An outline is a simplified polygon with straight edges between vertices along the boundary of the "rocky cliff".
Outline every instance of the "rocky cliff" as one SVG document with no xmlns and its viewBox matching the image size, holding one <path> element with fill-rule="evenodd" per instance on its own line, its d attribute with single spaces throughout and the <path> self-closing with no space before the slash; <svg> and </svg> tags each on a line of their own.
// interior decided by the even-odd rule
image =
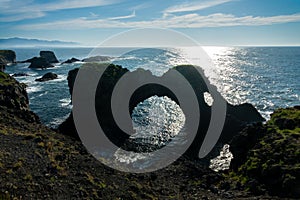
<svg viewBox="0 0 300 200">
<path fill-rule="evenodd" d="M 17 115 L 24 118 L 27 122 L 35 122 L 39 123 L 39 119 L 38 116 L 33 113 L 29 108 L 29 103 L 27 94 L 25 89 L 26 85 L 22 83 L 20 83 L 13 78 L 7 74 L 3 72 L 0 72 L 0 107 L 7 109 L 11 112 L 16 114 Z"/>
</svg>

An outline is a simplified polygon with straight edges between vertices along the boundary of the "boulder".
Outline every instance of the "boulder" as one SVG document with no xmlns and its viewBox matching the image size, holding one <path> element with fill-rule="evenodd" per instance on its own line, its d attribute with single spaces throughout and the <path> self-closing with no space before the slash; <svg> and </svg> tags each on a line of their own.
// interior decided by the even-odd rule
<svg viewBox="0 0 300 200">
<path fill-rule="evenodd" d="M 49 51 L 40 51 L 40 57 L 45 58 L 46 61 L 50 63 L 59 63 L 59 62 L 56 57 L 54 53 L 55 52 Z"/>
<path fill-rule="evenodd" d="M 87 58 L 86 58 L 81 61 L 85 62 L 106 62 L 111 61 L 112 57 L 106 56 L 95 56 Z"/>
<path fill-rule="evenodd" d="M 34 81 L 43 82 L 56 79 L 58 78 L 57 74 L 51 73 L 53 72 L 49 72 L 47 73 L 40 78 L 39 78 Z"/>
<path fill-rule="evenodd" d="M 62 63 L 63 64 L 68 64 L 80 61 L 79 59 L 73 57 L 73 58 L 67 60 Z"/>
<path fill-rule="evenodd" d="M 40 68 L 44 69 L 45 68 L 49 68 L 54 67 L 53 65 L 48 62 L 45 58 L 41 57 L 36 57 L 29 59 L 23 62 L 29 62 L 31 63 L 29 67 L 30 68 Z"/>
<path fill-rule="evenodd" d="M 115 85 L 124 73 L 135 73 L 122 68 L 123 67 L 111 64 L 100 79 L 96 94 L 95 108 L 97 113 L 98 119 L 102 119 L 100 122 L 103 131 L 109 133 L 107 136 L 114 144 L 120 147 L 127 141 L 128 141 L 129 135 L 120 130 L 114 120 L 111 110 L 111 96 Z M 178 66 L 172 69 L 176 70 L 184 76 L 189 81 L 195 92 L 198 99 L 199 106 L 201 115 L 201 119 L 199 123 L 199 128 L 195 138 L 192 144 L 185 154 L 191 158 L 198 158 L 199 151 L 209 126 L 211 114 L 211 107 L 205 102 L 203 94 L 208 91 L 204 79 L 204 71 L 201 76 L 193 66 L 186 65 L 188 66 Z M 225 125 L 218 143 L 220 144 L 224 144 L 228 142 L 246 126 L 253 123 L 265 121 L 264 120 L 254 107 L 250 104 L 245 104 L 234 106 L 227 103 L 227 108 Z M 154 95 L 161 96 L 167 96 L 179 104 L 178 100 L 171 91 L 163 87 L 159 87 L 154 84 L 151 84 L 140 87 L 132 96 L 129 103 L 129 110 L 132 114 L 132 111 L 137 104 Z M 70 92 L 72 93 L 74 81 L 75 80 L 78 69 L 74 69 L 69 72 L 68 81 Z M 63 134 L 67 129 L 62 130 L 61 127 L 74 127 L 73 120 L 67 120 L 58 128 Z M 140 77 L 150 72 L 139 68 Z M 215 157 L 217 155 L 211 154 L 207 158 L 208 162 L 211 157 Z M 98 64 L 98 67 L 105 66 L 105 65 Z M 72 130 L 71 133 L 76 133 L 76 130 Z M 221 94 L 219 98 L 223 98 Z M 77 133 L 73 136 L 77 137 Z"/>
<path fill-rule="evenodd" d="M 11 76 L 16 77 L 29 76 L 28 74 L 20 72 L 21 73 L 15 73 Z"/>
</svg>

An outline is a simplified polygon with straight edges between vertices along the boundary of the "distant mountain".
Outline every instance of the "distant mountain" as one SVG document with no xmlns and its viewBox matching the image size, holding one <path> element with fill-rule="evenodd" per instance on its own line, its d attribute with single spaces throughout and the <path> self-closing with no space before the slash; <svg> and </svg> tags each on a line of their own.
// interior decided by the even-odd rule
<svg viewBox="0 0 300 200">
<path fill-rule="evenodd" d="M 46 47 L 53 46 L 77 46 L 81 44 L 74 42 L 68 42 L 56 40 L 46 40 L 32 39 L 15 37 L 13 38 L 0 39 L 0 47 L 31 47 L 48 46 Z"/>
</svg>

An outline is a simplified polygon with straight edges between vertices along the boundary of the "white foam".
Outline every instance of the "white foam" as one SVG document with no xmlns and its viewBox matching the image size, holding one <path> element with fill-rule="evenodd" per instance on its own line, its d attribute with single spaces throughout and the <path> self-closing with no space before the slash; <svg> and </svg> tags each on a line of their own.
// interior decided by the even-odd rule
<svg viewBox="0 0 300 200">
<path fill-rule="evenodd" d="M 66 107 L 71 109 L 72 107 L 71 103 L 71 99 L 69 98 L 65 98 L 60 100 L 59 100 L 61 107 Z"/>
<path fill-rule="evenodd" d="M 66 115 L 62 117 L 54 118 L 53 119 L 49 124 L 46 124 L 51 127 L 56 127 L 65 121 L 69 116 L 69 114 Z"/>
<path fill-rule="evenodd" d="M 42 90 L 42 87 L 38 85 L 29 85 L 26 89 L 27 93 L 31 93 L 38 92 Z"/>
</svg>

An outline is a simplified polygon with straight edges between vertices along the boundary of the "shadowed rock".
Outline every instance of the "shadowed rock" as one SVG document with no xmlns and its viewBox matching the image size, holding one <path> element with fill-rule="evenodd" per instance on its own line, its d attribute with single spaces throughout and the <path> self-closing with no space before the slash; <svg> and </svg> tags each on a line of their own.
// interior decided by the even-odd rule
<svg viewBox="0 0 300 200">
<path fill-rule="evenodd" d="M 40 78 L 39 78 L 34 81 L 43 82 L 56 79 L 58 78 L 57 74 L 51 73 L 53 72 L 49 72 L 47 73 Z"/>
<path fill-rule="evenodd" d="M 233 154 L 233 159 L 230 167 L 239 179 L 243 179 L 244 185 L 249 191 L 258 194 L 262 194 L 267 190 L 269 194 L 284 197 L 300 198 L 300 170 L 299 166 L 300 154 L 300 106 L 294 106 L 296 107 L 275 110 L 270 119 L 266 124 L 257 124 L 247 127 L 232 139 L 230 143 L 230 150 Z"/>
<path fill-rule="evenodd" d="M 45 58 L 46 61 L 50 63 L 59 63 L 59 62 L 56 57 L 54 53 L 55 52 L 49 51 L 40 51 L 40 57 Z"/>
<path fill-rule="evenodd" d="M 16 77 L 29 76 L 28 74 L 24 73 L 20 72 L 22 73 L 15 73 L 11 76 Z"/>
<path fill-rule="evenodd" d="M 79 59 L 73 57 L 73 58 L 67 60 L 62 63 L 63 64 L 68 64 L 80 61 Z"/>
<path fill-rule="evenodd" d="M 0 62 L 4 64 L 13 63 L 17 62 L 16 61 L 16 53 L 14 51 L 10 50 L 0 50 Z"/>
<path fill-rule="evenodd" d="M 14 78 L 3 72 L 0 72 L 0 107 L 4 107 L 5 109 L 9 109 L 11 113 L 14 113 L 19 116 L 23 118 L 28 122 L 39 122 L 39 119 L 37 115 L 36 115 L 31 111 L 30 110 L 29 106 L 29 102 L 26 90 L 26 85 L 15 80 Z"/>
<path fill-rule="evenodd" d="M 0 50 L 0 71 L 4 71 L 7 64 L 11 63 L 15 63 L 16 61 L 16 53 L 14 51 L 10 50 Z"/>
<path fill-rule="evenodd" d="M 49 68 L 54 67 L 53 65 L 48 62 L 47 61 L 45 58 L 39 57 L 36 57 L 29 59 L 25 61 L 22 62 L 29 62 L 31 63 L 29 67 L 30 68 L 40 68 L 44 69 L 45 68 Z"/>
<path fill-rule="evenodd" d="M 106 70 L 100 80 L 97 88 L 95 106 L 98 118 L 100 124 L 104 132 L 107 133 L 107 137 L 117 146 L 121 147 L 130 136 L 119 129 L 114 120 L 111 109 L 111 96 L 115 85 L 125 72 L 131 73 L 119 66 L 110 65 Z M 204 93 L 208 91 L 204 78 L 204 74 L 202 71 L 202 75 L 192 66 L 186 65 L 188 66 L 180 66 L 173 68 L 184 76 L 189 82 L 195 91 L 198 101 L 201 115 L 201 119 L 199 123 L 199 128 L 196 136 L 192 144 L 186 153 L 187 156 L 193 158 L 197 158 L 202 143 L 205 137 L 210 122 L 211 114 L 211 107 L 204 101 Z M 245 104 L 234 106 L 227 103 L 227 108 L 225 125 L 218 143 L 224 144 L 230 141 L 234 135 L 237 135 L 246 125 L 264 121 L 264 120 L 255 108 L 250 104 Z M 129 109 L 130 113 L 139 102 L 141 102 L 154 95 L 161 96 L 167 96 L 177 103 L 179 103 L 175 95 L 169 90 L 165 88 L 150 84 L 139 88 L 132 96 L 129 103 Z M 74 128 L 73 120 L 69 118 L 58 128 L 60 132 L 77 137 L 76 131 Z M 72 93 L 74 82 L 78 69 L 69 71 L 68 82 L 71 94 Z M 149 72 L 142 69 L 139 70 L 141 74 Z M 207 158 L 217 156 L 214 154 L 210 154 Z"/>
</svg>

